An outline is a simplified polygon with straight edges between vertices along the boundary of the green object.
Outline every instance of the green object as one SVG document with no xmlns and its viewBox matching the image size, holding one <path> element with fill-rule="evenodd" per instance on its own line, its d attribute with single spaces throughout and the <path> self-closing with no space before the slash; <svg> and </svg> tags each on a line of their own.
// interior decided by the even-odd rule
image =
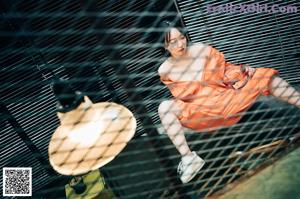
<svg viewBox="0 0 300 199">
<path fill-rule="evenodd" d="M 80 184 L 76 185 L 82 193 L 75 192 L 77 191 L 69 184 L 65 185 L 66 197 L 68 199 L 100 199 L 98 198 L 105 199 L 110 199 L 115 198 L 115 197 L 111 189 L 106 186 L 104 178 L 99 171 L 100 170 L 97 170 L 93 171 L 88 173 L 88 174 L 81 176 L 83 180 L 83 184 Z M 86 189 L 81 189 L 84 187 Z"/>
</svg>

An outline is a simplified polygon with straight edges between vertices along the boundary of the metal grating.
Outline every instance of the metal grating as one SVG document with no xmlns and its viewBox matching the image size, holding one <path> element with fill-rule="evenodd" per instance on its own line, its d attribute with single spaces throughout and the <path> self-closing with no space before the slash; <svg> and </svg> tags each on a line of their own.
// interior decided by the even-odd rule
<svg viewBox="0 0 300 199">
<path fill-rule="evenodd" d="M 253 14 L 225 15 L 206 14 L 203 10 L 208 3 L 200 1 L 115 1 L 20 1 L 12 3 L 1 1 L 1 40 L 3 48 L 0 53 L 1 66 L 1 114 L 1 136 L 1 166 L 33 166 L 33 195 L 42 198 L 65 198 L 64 185 L 68 183 L 70 176 L 62 176 L 54 172 L 48 163 L 48 144 L 52 134 L 59 124 L 56 114 L 56 99 L 50 87 L 56 77 L 63 78 L 71 83 L 73 87 L 89 95 L 93 102 L 112 101 L 125 105 L 136 115 L 138 126 L 135 137 L 118 157 L 101 169 L 114 192 L 120 198 L 201 198 L 211 195 L 248 172 L 260 166 L 264 161 L 285 153 L 285 148 L 280 146 L 270 153 L 261 153 L 233 160 L 229 158 L 232 152 L 249 150 L 279 140 L 290 141 L 300 129 L 300 110 L 274 100 L 267 101 L 263 99 L 259 100 L 257 106 L 248 111 L 243 121 L 229 128 L 223 128 L 212 134 L 187 133 L 187 137 L 190 147 L 206 160 L 206 165 L 192 182 L 184 185 L 179 182 L 178 177 L 174 172 L 181 158 L 165 134 L 159 134 L 161 127 L 157 109 L 160 102 L 171 97 L 167 88 L 160 83 L 157 70 L 164 59 L 159 49 L 162 29 L 158 26 L 164 18 L 177 23 L 183 22 L 192 41 L 209 43 L 226 54 L 226 59 L 234 63 L 249 63 L 255 67 L 273 67 L 279 70 L 282 77 L 296 86 L 300 81 L 299 60 L 299 33 L 296 28 L 299 23 L 299 15 L 257 15 Z M 228 1 L 209 1 L 217 6 Z M 295 0 L 287 3 L 299 5 Z"/>
<path fill-rule="evenodd" d="M 299 48 L 300 33 L 296 30 L 300 22 L 299 14 L 295 13 L 286 14 L 280 13 L 227 13 L 210 13 L 206 10 L 208 6 L 224 6 L 228 3 L 237 6 L 241 3 L 247 5 L 255 3 L 251 1 L 214 1 L 178 0 L 177 4 L 183 20 L 188 30 L 190 38 L 193 42 L 203 42 L 211 44 L 221 51 L 225 53 L 226 59 L 235 63 L 247 63 L 255 67 L 266 67 L 275 68 L 280 71 L 280 75 L 291 83 L 299 83 L 300 74 L 299 67 Z M 286 6 L 291 5 L 299 7 L 299 1 L 290 1 L 280 2 L 279 6 Z M 269 1 L 257 1 L 261 5 L 268 4 L 269 8 L 277 2 L 271 3 Z"/>
</svg>

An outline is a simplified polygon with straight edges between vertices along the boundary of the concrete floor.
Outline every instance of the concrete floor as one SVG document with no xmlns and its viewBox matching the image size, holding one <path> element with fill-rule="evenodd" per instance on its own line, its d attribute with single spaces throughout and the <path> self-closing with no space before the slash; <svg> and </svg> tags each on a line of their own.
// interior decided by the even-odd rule
<svg viewBox="0 0 300 199">
<path fill-rule="evenodd" d="M 247 180 L 241 183 L 218 199 L 300 199 L 300 147 L 299 147 L 287 155 L 273 164 Z"/>
</svg>

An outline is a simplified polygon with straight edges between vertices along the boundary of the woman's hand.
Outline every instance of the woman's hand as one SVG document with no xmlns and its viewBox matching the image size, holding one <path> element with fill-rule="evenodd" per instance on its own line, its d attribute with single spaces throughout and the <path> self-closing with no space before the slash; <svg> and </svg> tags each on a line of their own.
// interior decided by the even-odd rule
<svg viewBox="0 0 300 199">
<path fill-rule="evenodd" d="M 249 64 L 245 64 L 244 66 L 243 64 L 243 69 L 242 69 L 244 73 L 246 73 L 251 79 L 253 77 L 256 70 L 255 68 L 250 67 L 250 65 Z"/>
</svg>

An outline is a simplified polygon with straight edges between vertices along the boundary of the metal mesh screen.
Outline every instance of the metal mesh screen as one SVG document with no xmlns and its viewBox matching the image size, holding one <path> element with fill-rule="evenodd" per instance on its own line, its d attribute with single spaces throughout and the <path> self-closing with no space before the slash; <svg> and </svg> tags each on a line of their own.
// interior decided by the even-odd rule
<svg viewBox="0 0 300 199">
<path fill-rule="evenodd" d="M 75 198 L 76 194 L 68 192 L 66 187 L 76 175 L 63 175 L 54 170 L 50 163 L 48 150 L 52 135 L 62 123 L 57 114 L 58 97 L 53 90 L 53 85 L 62 79 L 75 90 L 90 98 L 94 104 L 106 102 L 116 103 L 127 108 L 134 116 L 137 126 L 133 137 L 113 160 L 99 169 L 106 186 L 100 190 L 91 189 L 81 194 L 82 199 L 94 194 L 101 198 L 203 198 L 212 195 L 237 179 L 262 166 L 268 160 L 272 160 L 285 154 L 290 149 L 298 146 L 295 142 L 300 125 L 300 114 L 299 109 L 270 97 L 259 98 L 245 114 L 240 122 L 232 126 L 220 128 L 213 133 L 209 132 L 200 133 L 185 128 L 187 141 L 191 149 L 204 159 L 206 163 L 193 180 L 185 184 L 181 183 L 176 170 L 181 157 L 162 126 L 158 111 L 159 103 L 173 97 L 165 85 L 161 83 L 158 73 L 158 68 L 165 59 L 162 42 L 164 29 L 160 25 L 163 20 L 168 20 L 186 28 L 189 39 L 193 42 L 205 42 L 224 52 L 226 59 L 233 63 L 248 63 L 255 68 L 264 67 L 277 69 L 282 77 L 299 90 L 300 77 L 299 64 L 299 14 L 226 14 L 206 13 L 207 4 L 220 5 L 228 1 L 117 1 L 47 1 L 21 1 L 11 2 L 1 1 L 1 50 L 0 54 L 1 70 L 1 118 L 1 167 L 32 167 L 33 198 Z M 285 5 L 292 4 L 299 8 L 298 1 L 286 1 Z M 103 184 L 99 177 L 90 184 Z M 108 196 L 99 196 L 105 192 L 114 194 Z M 231 1 L 236 4 L 241 1 Z"/>
</svg>

